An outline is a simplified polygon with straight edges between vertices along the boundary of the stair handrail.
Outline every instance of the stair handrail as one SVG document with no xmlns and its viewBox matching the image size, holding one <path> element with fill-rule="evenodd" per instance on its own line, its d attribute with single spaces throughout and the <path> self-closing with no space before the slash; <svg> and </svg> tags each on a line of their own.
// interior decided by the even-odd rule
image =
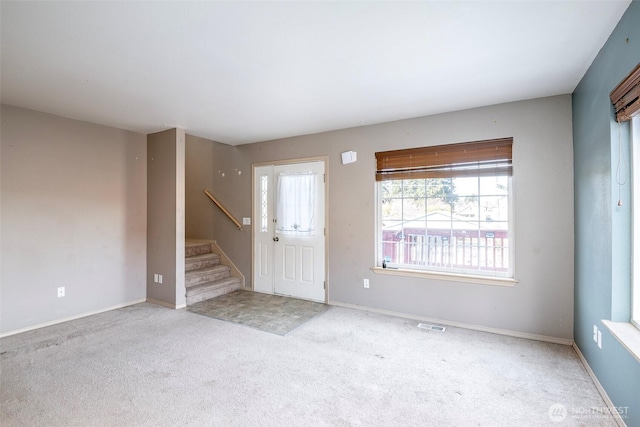
<svg viewBox="0 0 640 427">
<path fill-rule="evenodd" d="M 237 226 L 239 230 L 242 230 L 242 225 L 224 206 L 206 189 L 205 188 L 204 192 L 221 211 Z"/>
</svg>

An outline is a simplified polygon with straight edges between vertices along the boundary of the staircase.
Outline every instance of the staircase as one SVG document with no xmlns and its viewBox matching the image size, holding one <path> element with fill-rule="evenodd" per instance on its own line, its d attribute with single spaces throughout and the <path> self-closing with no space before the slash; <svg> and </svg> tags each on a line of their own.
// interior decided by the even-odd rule
<svg viewBox="0 0 640 427">
<path fill-rule="evenodd" d="M 209 242 L 197 241 L 185 241 L 185 274 L 186 302 L 187 306 L 209 299 L 238 290 L 241 286 L 242 280 L 236 277 L 230 276 L 230 267 L 220 263 L 220 255 L 212 252 L 212 244 Z"/>
</svg>

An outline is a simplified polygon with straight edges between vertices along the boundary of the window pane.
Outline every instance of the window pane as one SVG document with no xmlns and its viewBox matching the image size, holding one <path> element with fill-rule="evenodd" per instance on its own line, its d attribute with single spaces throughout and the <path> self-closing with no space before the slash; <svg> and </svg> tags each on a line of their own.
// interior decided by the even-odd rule
<svg viewBox="0 0 640 427">
<path fill-rule="evenodd" d="M 480 177 L 480 193 L 483 195 L 508 195 L 508 176 L 498 176 L 494 177 Z"/>
<path fill-rule="evenodd" d="M 381 198 L 384 199 L 396 197 L 401 197 L 402 191 L 402 180 L 394 180 L 392 181 L 383 181 L 380 183 L 381 187 Z"/>
<path fill-rule="evenodd" d="M 425 240 L 427 255 L 427 261 L 425 265 L 436 267 L 448 267 L 451 263 L 450 251 L 451 233 L 450 229 L 440 228 L 434 228 L 436 227 L 427 229 L 427 236 Z"/>
<path fill-rule="evenodd" d="M 480 202 L 480 219 L 487 221 L 508 221 L 508 201 L 507 196 L 490 196 L 488 197 L 480 197 L 479 204 Z"/>
<path fill-rule="evenodd" d="M 382 225 L 382 257 L 388 263 L 398 264 L 401 256 L 402 242 L 404 233 L 402 221 L 384 221 Z"/>
<path fill-rule="evenodd" d="M 403 218 L 405 221 L 420 220 L 425 221 L 425 198 L 404 198 L 403 201 Z"/>
<path fill-rule="evenodd" d="M 483 270 L 494 271 L 508 271 L 509 254 L 508 239 L 501 237 L 498 232 L 494 234 L 489 232 L 487 233 L 482 233 L 480 251 L 480 255 L 482 259 L 481 265 Z"/>
<path fill-rule="evenodd" d="M 393 266 L 417 269 L 425 269 L 506 275 L 510 272 L 509 265 L 510 259 L 508 211 L 509 177 L 463 177 L 410 180 L 399 180 L 380 183 L 382 222 L 380 238 L 382 253 L 380 259 Z"/>
<path fill-rule="evenodd" d="M 459 196 L 474 196 L 478 195 L 478 177 L 461 177 L 457 178 L 453 178 L 452 182 L 455 194 Z"/>
<path fill-rule="evenodd" d="M 431 220 L 445 220 L 450 221 L 452 212 L 450 205 L 437 201 L 439 200 L 428 199 L 426 203 L 427 203 L 427 218 Z"/>
<path fill-rule="evenodd" d="M 428 179 L 426 185 L 426 195 L 429 199 L 442 204 L 451 205 L 455 203 L 457 197 L 454 193 L 454 189 L 452 185 L 452 179 L 448 178 L 444 179 Z"/>
<path fill-rule="evenodd" d="M 478 197 L 476 196 L 466 196 L 458 199 L 456 204 L 454 208 L 453 215 L 456 219 L 461 220 L 469 219 L 470 220 L 477 220 L 479 212 Z"/>
<path fill-rule="evenodd" d="M 261 218 L 260 233 L 268 233 L 268 200 L 269 193 L 268 188 L 268 176 L 264 175 L 260 177 L 260 182 Z"/>
<path fill-rule="evenodd" d="M 315 195 L 317 174 L 309 172 L 305 173 L 286 174 L 284 173 L 278 175 L 276 209 L 277 215 L 276 232 L 283 234 L 302 235 L 311 236 L 315 234 Z"/>
<path fill-rule="evenodd" d="M 402 199 L 382 199 L 382 220 L 402 220 Z"/>
<path fill-rule="evenodd" d="M 424 197 L 425 193 L 425 179 L 409 179 L 402 181 L 403 185 L 403 197 L 407 198 L 408 197 Z"/>
</svg>

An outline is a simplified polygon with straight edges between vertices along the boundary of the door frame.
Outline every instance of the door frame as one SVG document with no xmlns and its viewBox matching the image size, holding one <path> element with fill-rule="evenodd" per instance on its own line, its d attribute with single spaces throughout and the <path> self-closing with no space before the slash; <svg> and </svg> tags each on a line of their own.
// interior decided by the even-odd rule
<svg viewBox="0 0 640 427">
<path fill-rule="evenodd" d="M 257 167 L 286 165 L 313 162 L 324 162 L 325 185 L 324 188 L 324 204 L 325 208 L 324 217 L 325 228 L 324 243 L 324 249 L 325 255 L 324 259 L 325 287 L 325 293 L 324 304 L 328 303 L 329 299 L 329 260 L 328 256 L 329 238 L 330 234 L 329 229 L 329 199 L 328 195 L 329 181 L 329 160 L 328 156 L 315 156 L 308 157 L 252 163 L 252 189 L 251 193 L 252 201 L 251 216 L 252 220 L 251 237 L 251 290 L 255 292 L 255 266 L 256 246 L 255 237 L 258 218 L 255 218 L 256 206 L 256 196 L 255 173 Z"/>
</svg>

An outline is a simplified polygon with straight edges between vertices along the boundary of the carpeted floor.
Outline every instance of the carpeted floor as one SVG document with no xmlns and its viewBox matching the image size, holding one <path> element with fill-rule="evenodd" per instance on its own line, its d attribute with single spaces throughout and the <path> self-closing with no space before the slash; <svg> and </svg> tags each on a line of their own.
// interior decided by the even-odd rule
<svg viewBox="0 0 640 427">
<path fill-rule="evenodd" d="M 289 333 L 318 314 L 326 311 L 330 306 L 314 302 L 254 292 L 240 290 L 231 293 L 197 303 L 188 307 L 189 311 L 217 319 L 240 324 L 263 331 L 283 336 Z"/>
<path fill-rule="evenodd" d="M 0 344 L 0 426 L 359 426 L 615 426 L 615 420 L 603 413 L 605 404 L 571 347 L 448 327 L 444 333 L 418 329 L 416 321 L 336 307 L 316 316 L 284 337 L 180 310 L 145 303 L 1 339 Z M 564 413 L 564 421 L 553 422 Z M 559 407 L 567 412 L 554 411 Z"/>
</svg>

